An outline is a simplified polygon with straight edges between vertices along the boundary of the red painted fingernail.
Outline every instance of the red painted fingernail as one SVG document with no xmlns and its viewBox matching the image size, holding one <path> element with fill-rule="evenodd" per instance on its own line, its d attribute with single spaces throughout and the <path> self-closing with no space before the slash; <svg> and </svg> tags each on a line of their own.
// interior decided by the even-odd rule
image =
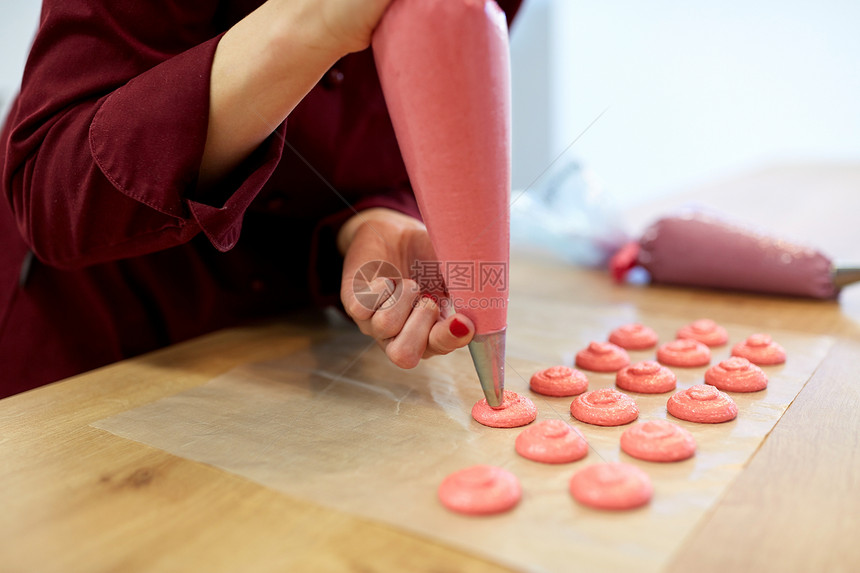
<svg viewBox="0 0 860 573">
<path fill-rule="evenodd" d="M 459 320 L 455 318 L 451 322 L 449 327 L 451 334 L 458 338 L 466 336 L 469 332 L 469 328 L 464 323 Z"/>
</svg>

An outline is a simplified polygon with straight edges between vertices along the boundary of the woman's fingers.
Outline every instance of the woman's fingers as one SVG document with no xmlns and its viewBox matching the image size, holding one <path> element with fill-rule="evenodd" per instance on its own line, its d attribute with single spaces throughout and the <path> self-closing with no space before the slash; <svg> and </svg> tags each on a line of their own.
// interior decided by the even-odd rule
<svg viewBox="0 0 860 573">
<path fill-rule="evenodd" d="M 344 305 L 347 312 L 355 321 L 362 332 L 376 339 L 393 363 L 403 368 L 414 368 L 422 358 L 449 353 L 468 344 L 474 335 L 474 323 L 465 315 L 452 312 L 448 299 L 442 301 L 441 310 L 434 297 L 421 293 L 417 282 L 410 279 L 393 279 L 389 277 L 378 277 L 348 291 L 344 297 Z"/>
<path fill-rule="evenodd" d="M 427 296 L 421 296 L 415 303 L 402 328 L 397 335 L 383 342 L 383 347 L 389 359 L 398 366 L 408 369 L 417 366 L 428 347 L 428 341 L 431 330 L 438 321 L 439 310 L 434 300 Z"/>
<path fill-rule="evenodd" d="M 475 330 L 474 325 L 470 319 L 464 315 L 457 313 L 435 323 L 430 330 L 427 347 L 424 353 L 424 357 L 447 354 L 466 345 L 472 340 Z"/>
<path fill-rule="evenodd" d="M 386 277 L 378 277 L 368 282 L 357 280 L 342 290 L 342 298 L 346 312 L 351 317 L 362 327 L 362 331 L 366 333 L 362 323 L 366 323 L 372 319 L 377 312 L 393 305 L 399 297 L 397 292 L 402 290 L 402 285 L 398 285 L 396 281 Z"/>
<path fill-rule="evenodd" d="M 384 340 L 395 337 L 401 332 L 413 311 L 420 294 L 420 289 L 415 281 L 408 279 L 397 281 L 397 286 L 394 292 L 374 313 L 370 320 L 370 328 L 368 334 L 379 340 Z"/>
</svg>

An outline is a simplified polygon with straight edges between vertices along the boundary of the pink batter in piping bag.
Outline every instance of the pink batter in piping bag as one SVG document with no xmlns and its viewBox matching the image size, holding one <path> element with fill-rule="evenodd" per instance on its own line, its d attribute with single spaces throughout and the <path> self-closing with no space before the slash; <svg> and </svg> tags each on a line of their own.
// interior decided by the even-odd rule
<svg viewBox="0 0 860 573">
<path fill-rule="evenodd" d="M 469 317 L 476 325 L 476 334 L 469 347 L 486 398 L 491 406 L 501 406 L 504 383 L 505 335 L 507 319 L 510 224 L 510 68 L 506 16 L 493 0 L 394 0 L 374 34 L 372 45 L 380 81 L 405 165 L 455 309 Z"/>
<path fill-rule="evenodd" d="M 841 287 L 860 280 L 860 267 L 836 267 L 830 259 L 819 251 L 769 236 L 759 231 L 726 221 L 716 216 L 697 212 L 660 219 L 645 231 L 640 241 L 626 245 L 610 260 L 610 269 L 615 279 L 621 282 L 632 267 L 640 266 L 646 269 L 654 282 L 827 299 L 836 298 Z"/>
</svg>

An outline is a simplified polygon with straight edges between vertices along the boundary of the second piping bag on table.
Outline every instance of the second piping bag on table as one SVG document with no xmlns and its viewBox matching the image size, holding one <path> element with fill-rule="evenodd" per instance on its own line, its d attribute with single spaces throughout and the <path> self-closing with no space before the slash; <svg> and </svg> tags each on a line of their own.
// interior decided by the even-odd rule
<svg viewBox="0 0 860 573">
<path fill-rule="evenodd" d="M 732 221 L 712 213 L 691 211 L 677 215 L 663 217 L 647 228 L 640 240 L 629 244 L 617 252 L 610 262 L 610 270 L 617 281 L 622 281 L 629 270 L 639 265 L 648 271 L 653 282 L 824 299 L 836 298 L 841 288 L 860 280 L 860 266 L 838 266 L 819 250 L 775 237 L 760 229 Z"/>
<path fill-rule="evenodd" d="M 511 141 L 510 66 L 506 17 L 494 0 L 393 0 L 374 34 L 372 45 L 378 73 L 392 123 L 416 198 L 455 309 L 471 318 L 477 330 L 469 347 L 485 396 L 491 406 L 501 406 L 504 384 L 505 336 L 507 318 L 510 227 L 510 157 Z"/>
</svg>

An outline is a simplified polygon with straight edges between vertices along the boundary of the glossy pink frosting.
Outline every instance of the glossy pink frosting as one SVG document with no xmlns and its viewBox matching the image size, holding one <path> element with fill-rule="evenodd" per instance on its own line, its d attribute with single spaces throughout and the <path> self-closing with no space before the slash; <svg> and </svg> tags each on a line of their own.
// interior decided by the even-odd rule
<svg viewBox="0 0 860 573">
<path fill-rule="evenodd" d="M 505 390 L 503 394 L 503 401 L 501 406 L 497 408 L 490 407 L 485 397 L 474 404 L 471 412 L 474 419 L 478 422 L 486 426 L 498 428 L 511 428 L 527 425 L 536 419 L 537 412 L 536 407 L 531 400 L 512 391 Z"/>
<path fill-rule="evenodd" d="M 708 319 L 699 319 L 681 328 L 677 334 L 677 338 L 682 339 L 694 339 L 710 347 L 720 346 L 726 344 L 728 340 L 728 335 L 726 329 L 712 320 Z"/>
<path fill-rule="evenodd" d="M 586 348 L 579 351 L 576 355 L 575 362 L 577 366 L 586 370 L 598 372 L 612 372 L 616 371 L 630 363 L 630 359 L 628 353 L 622 348 L 609 342 L 591 342 Z"/>
<path fill-rule="evenodd" d="M 767 334 L 759 333 L 750 336 L 743 342 L 735 345 L 732 349 L 731 355 L 747 358 L 752 364 L 762 365 L 773 365 L 785 363 L 786 355 L 784 348 L 780 345 L 772 340 L 771 336 Z"/>
<path fill-rule="evenodd" d="M 588 380 L 585 374 L 573 368 L 565 366 L 555 366 L 538 371 L 531 376 L 530 387 L 532 391 L 543 395 L 559 397 L 575 396 L 586 391 L 588 387 Z"/>
<path fill-rule="evenodd" d="M 720 423 L 732 420 L 738 415 L 738 408 L 733 399 L 713 386 L 700 384 L 676 393 L 670 397 L 667 403 L 667 411 L 673 416 L 683 420 L 700 423 Z"/>
<path fill-rule="evenodd" d="M 632 509 L 647 504 L 651 499 L 653 492 L 653 486 L 649 477 L 644 471 L 635 466 L 620 462 L 610 462 L 591 465 L 575 473 L 569 484 L 570 493 L 579 503 L 597 509 L 620 510 Z"/>
<path fill-rule="evenodd" d="M 523 430 L 517 437 L 515 441 L 515 449 L 517 453 L 528 459 L 539 462 L 553 464 L 567 463 L 579 460 L 586 456 L 588 449 L 588 444 L 580 432 L 562 420 L 552 419 L 550 420 L 542 420 Z"/>
<path fill-rule="evenodd" d="M 571 415 L 578 420 L 590 424 L 602 426 L 618 426 L 632 422 L 638 417 L 639 411 L 635 401 L 629 396 L 612 388 L 604 388 L 582 394 L 572 401 L 570 408 Z"/>
<path fill-rule="evenodd" d="M 642 361 L 623 368 L 616 373 L 616 385 L 624 390 L 640 393 L 652 394 L 669 392 L 676 388 L 677 378 L 673 371 L 655 361 Z"/>
<path fill-rule="evenodd" d="M 618 327 L 611 332 L 609 338 L 609 342 L 627 350 L 642 350 L 654 347 L 658 341 L 658 335 L 652 328 L 638 323 L 632 323 Z"/>
<path fill-rule="evenodd" d="M 769 381 L 763 370 L 745 358 L 738 356 L 734 356 L 708 369 L 705 373 L 705 382 L 714 386 L 720 390 L 736 392 L 753 392 L 765 389 Z"/>
<path fill-rule="evenodd" d="M 476 465 L 450 474 L 441 483 L 437 491 L 438 498 L 445 507 L 455 512 L 468 515 L 489 515 L 507 511 L 516 506 L 522 495 L 520 483 L 514 474 L 502 468 L 486 465 Z"/>
<path fill-rule="evenodd" d="M 645 422 L 638 423 L 625 430 L 620 439 L 621 450 L 633 457 L 647 461 L 662 462 L 672 462 L 687 459 L 694 455 L 696 448 L 695 439 L 689 431 L 668 420 L 653 420 Z"/>
<path fill-rule="evenodd" d="M 657 351 L 657 360 L 661 363 L 668 366 L 687 367 L 695 367 L 704 366 L 710 363 L 711 355 L 709 347 L 699 341 L 691 339 L 678 339 L 662 344 Z"/>
</svg>

